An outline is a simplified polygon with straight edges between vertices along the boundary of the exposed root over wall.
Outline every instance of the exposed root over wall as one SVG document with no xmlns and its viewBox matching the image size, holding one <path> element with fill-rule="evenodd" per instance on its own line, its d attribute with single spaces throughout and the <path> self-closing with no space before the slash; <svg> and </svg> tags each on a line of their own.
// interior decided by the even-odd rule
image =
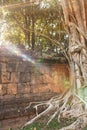
<svg viewBox="0 0 87 130">
<path fill-rule="evenodd" d="M 31 120 L 26 123 L 23 127 L 23 128 L 27 126 L 28 125 L 32 124 L 33 122 L 41 117 L 46 115 L 47 114 L 52 112 L 51 116 L 50 114 L 50 119 L 48 120 L 47 125 L 57 116 L 58 116 L 58 122 L 60 122 L 60 119 L 63 118 L 71 118 L 75 117 L 76 119 L 77 120 L 70 125 L 59 130 L 82 130 L 82 128 L 84 128 L 87 124 L 87 112 L 85 106 L 85 105 L 75 94 L 74 95 L 70 89 L 69 91 L 57 97 L 57 96 L 50 99 L 50 100 L 37 103 L 34 107 L 36 110 L 36 116 Z M 38 108 L 42 106 L 45 106 L 46 108 L 43 112 L 39 113 L 38 112 Z M 26 108 L 27 110 L 31 105 L 32 103 Z M 54 110 L 54 114 L 53 112 Z"/>
</svg>

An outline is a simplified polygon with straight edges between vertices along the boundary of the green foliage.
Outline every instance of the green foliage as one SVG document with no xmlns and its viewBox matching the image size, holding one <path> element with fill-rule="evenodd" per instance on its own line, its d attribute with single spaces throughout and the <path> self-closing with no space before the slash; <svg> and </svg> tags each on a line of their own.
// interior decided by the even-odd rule
<svg viewBox="0 0 87 130">
<path fill-rule="evenodd" d="M 56 50 L 56 54 L 58 52 L 58 48 L 60 48 L 60 46 L 59 45 L 55 46 L 54 42 L 52 41 L 53 40 L 58 40 L 60 43 L 64 41 L 65 43 L 66 41 L 64 37 L 65 35 L 63 20 L 63 19 L 62 11 L 57 0 L 49 2 L 43 0 L 37 4 L 35 4 L 33 3 L 26 7 L 27 6 L 16 8 L 15 6 L 15 8 L 11 10 L 9 9 L 7 14 L 5 18 L 7 22 L 8 26 L 7 32 L 5 38 L 7 40 L 15 44 L 22 44 L 29 47 L 30 48 L 34 47 L 34 50 L 38 45 L 42 49 L 42 53 L 43 51 L 47 52 L 50 47 L 52 52 L 53 51 Z M 21 0 L 7 0 L 7 2 L 5 1 L 4 0 L 2 4 L 5 5 L 14 4 L 20 2 L 24 2 Z M 44 34 L 52 39 L 52 40 L 51 41 L 50 39 L 40 35 L 40 34 Z M 25 1 L 26 3 L 26 0 Z M 45 4 L 42 4 L 43 3 Z"/>
<path fill-rule="evenodd" d="M 41 130 L 42 127 L 43 129 L 43 124 L 38 122 L 36 122 L 27 127 L 22 130 L 34 130 L 36 127 L 36 130 Z"/>
<path fill-rule="evenodd" d="M 81 130 L 87 130 L 87 125 L 86 127 Z"/>
<path fill-rule="evenodd" d="M 45 118 L 44 120 L 44 118 L 36 122 L 31 125 L 30 125 L 23 129 L 24 130 L 35 130 L 33 129 L 40 130 L 57 130 L 63 127 L 64 126 L 66 126 L 72 123 L 77 119 L 74 118 L 70 119 L 66 119 L 65 117 L 65 119 L 61 119 L 61 121 L 59 124 L 57 118 L 53 119 L 49 124 L 47 127 L 46 123 L 47 123 Z"/>
<path fill-rule="evenodd" d="M 55 118 L 52 122 L 51 121 L 47 127 L 48 130 L 55 130 L 59 128 L 61 128 L 61 124 L 57 122 L 59 121 L 56 119 Z"/>
<path fill-rule="evenodd" d="M 87 103 L 87 86 L 82 86 L 82 88 L 78 89 L 78 96 Z"/>
<path fill-rule="evenodd" d="M 7 129 L 10 130 L 12 130 L 12 128 Z"/>
<path fill-rule="evenodd" d="M 65 80 L 64 78 L 62 82 L 65 88 L 66 89 L 70 88 L 70 81 L 67 77 Z"/>
</svg>

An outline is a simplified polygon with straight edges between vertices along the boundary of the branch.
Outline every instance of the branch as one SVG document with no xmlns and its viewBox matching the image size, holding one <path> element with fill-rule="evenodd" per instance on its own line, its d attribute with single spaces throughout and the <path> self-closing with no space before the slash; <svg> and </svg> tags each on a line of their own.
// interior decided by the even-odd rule
<svg viewBox="0 0 87 130">
<path fill-rule="evenodd" d="M 68 61 L 69 65 L 70 63 L 70 59 L 64 48 L 64 46 L 57 40 L 51 38 L 45 34 L 44 34 L 41 32 L 37 32 L 37 35 L 35 36 L 41 36 L 51 41 L 51 43 L 55 45 L 60 47 L 64 54 L 64 55 Z M 24 33 L 27 32 L 34 32 L 31 30 L 23 27 L 23 26 L 17 19 L 14 15 L 13 17 L 16 21 L 18 25 L 24 32 Z"/>
<path fill-rule="evenodd" d="M 45 115 L 52 109 L 53 109 L 54 106 L 49 102 L 47 102 L 47 106 L 48 104 L 49 106 L 46 110 L 39 114 L 34 118 L 26 123 L 23 127 L 23 128 L 27 126 L 28 125 L 32 124 L 35 120 L 39 119 L 41 116 Z"/>
<path fill-rule="evenodd" d="M 9 10 L 13 10 L 19 8 L 31 6 L 33 4 L 38 4 L 39 2 L 39 0 L 33 0 L 32 2 L 28 1 L 24 2 L 20 2 L 13 4 L 5 5 L 1 6 L 1 8 Z"/>
</svg>

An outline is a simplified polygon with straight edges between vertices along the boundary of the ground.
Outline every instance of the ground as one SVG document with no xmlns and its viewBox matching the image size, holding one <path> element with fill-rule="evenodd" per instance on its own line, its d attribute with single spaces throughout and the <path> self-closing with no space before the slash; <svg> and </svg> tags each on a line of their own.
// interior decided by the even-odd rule
<svg viewBox="0 0 87 130">
<path fill-rule="evenodd" d="M 56 116 L 57 118 L 57 122 L 61 122 L 59 123 L 58 123 L 56 128 L 54 129 L 56 130 L 57 127 L 57 130 L 84 130 L 84 126 L 85 128 L 87 125 L 87 113 L 85 105 L 81 100 L 80 101 L 78 97 L 74 92 L 73 94 L 72 90 L 69 90 L 66 94 L 66 92 L 60 96 L 56 97 L 58 96 L 52 98 L 52 99 L 47 102 L 43 102 L 38 105 L 38 104 L 33 107 L 36 108 L 36 116 L 31 120 L 26 123 L 23 128 L 26 126 L 30 125 L 31 124 L 39 119 L 43 116 L 45 116 L 46 118 L 45 121 L 47 122 L 43 123 L 45 127 L 47 123 L 49 127 L 50 122 L 52 125 L 52 120 L 54 120 Z M 44 112 L 38 113 L 38 106 L 43 106 L 41 105 L 46 105 L 47 107 Z M 48 129 L 47 127 L 43 128 L 42 126 L 41 130 L 46 130 L 46 128 Z M 48 119 L 47 118 L 48 113 L 50 115 Z M 56 122 L 55 120 L 54 122 Z M 85 129 L 87 130 L 87 128 Z M 25 128 L 24 130 L 26 130 Z M 54 130 L 53 128 L 52 130 Z M 51 130 L 51 127 L 50 129 Z"/>
<path fill-rule="evenodd" d="M 71 124 L 71 123 L 75 121 L 75 118 L 69 120 L 67 119 L 61 119 L 61 121 L 59 124 L 57 118 L 53 119 L 47 127 L 46 125 L 47 121 L 47 117 L 42 117 L 42 118 L 30 125 L 23 129 L 24 130 L 59 130 L 61 128 Z M 83 128 L 85 129 L 81 129 L 83 130 L 87 130 L 87 127 Z"/>
<path fill-rule="evenodd" d="M 46 119 L 48 118 L 44 117 L 46 118 L 41 118 L 41 120 L 37 121 L 31 125 L 25 128 L 24 130 L 34 130 L 36 127 L 36 130 L 57 130 L 61 128 L 62 126 L 66 126 L 66 125 L 71 123 L 69 122 L 71 122 L 75 119 L 71 120 L 62 120 L 62 122 L 60 123 L 58 123 L 57 118 L 53 119 L 53 120 L 47 127 L 46 124 Z"/>
</svg>

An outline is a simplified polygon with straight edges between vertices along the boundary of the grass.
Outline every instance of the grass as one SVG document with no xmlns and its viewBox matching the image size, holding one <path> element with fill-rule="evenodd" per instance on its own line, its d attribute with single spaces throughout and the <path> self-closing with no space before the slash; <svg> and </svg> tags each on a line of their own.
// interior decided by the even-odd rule
<svg viewBox="0 0 87 130">
<path fill-rule="evenodd" d="M 58 123 L 57 118 L 53 119 L 49 124 L 48 126 L 46 125 L 47 121 L 46 118 L 41 118 L 41 119 L 30 125 L 23 129 L 24 130 L 57 130 L 63 127 L 64 126 L 66 126 L 70 124 L 74 121 L 75 121 L 75 118 L 71 119 L 72 120 L 62 119 L 60 123 Z"/>
<path fill-rule="evenodd" d="M 65 117 L 65 119 L 61 119 L 60 123 L 59 124 L 57 118 L 53 119 L 49 124 L 47 127 L 47 125 L 48 117 L 42 117 L 42 118 L 38 120 L 32 124 L 24 128 L 23 130 L 58 130 L 63 127 L 67 126 L 74 122 L 76 119 L 74 118 L 70 119 L 66 119 Z M 19 129 L 8 129 L 11 130 L 21 130 L 21 128 L 17 128 Z M 83 128 L 85 129 L 81 129 L 83 130 L 87 130 L 87 127 Z"/>
<path fill-rule="evenodd" d="M 82 130 L 87 130 L 87 127 L 86 127 Z"/>
</svg>

